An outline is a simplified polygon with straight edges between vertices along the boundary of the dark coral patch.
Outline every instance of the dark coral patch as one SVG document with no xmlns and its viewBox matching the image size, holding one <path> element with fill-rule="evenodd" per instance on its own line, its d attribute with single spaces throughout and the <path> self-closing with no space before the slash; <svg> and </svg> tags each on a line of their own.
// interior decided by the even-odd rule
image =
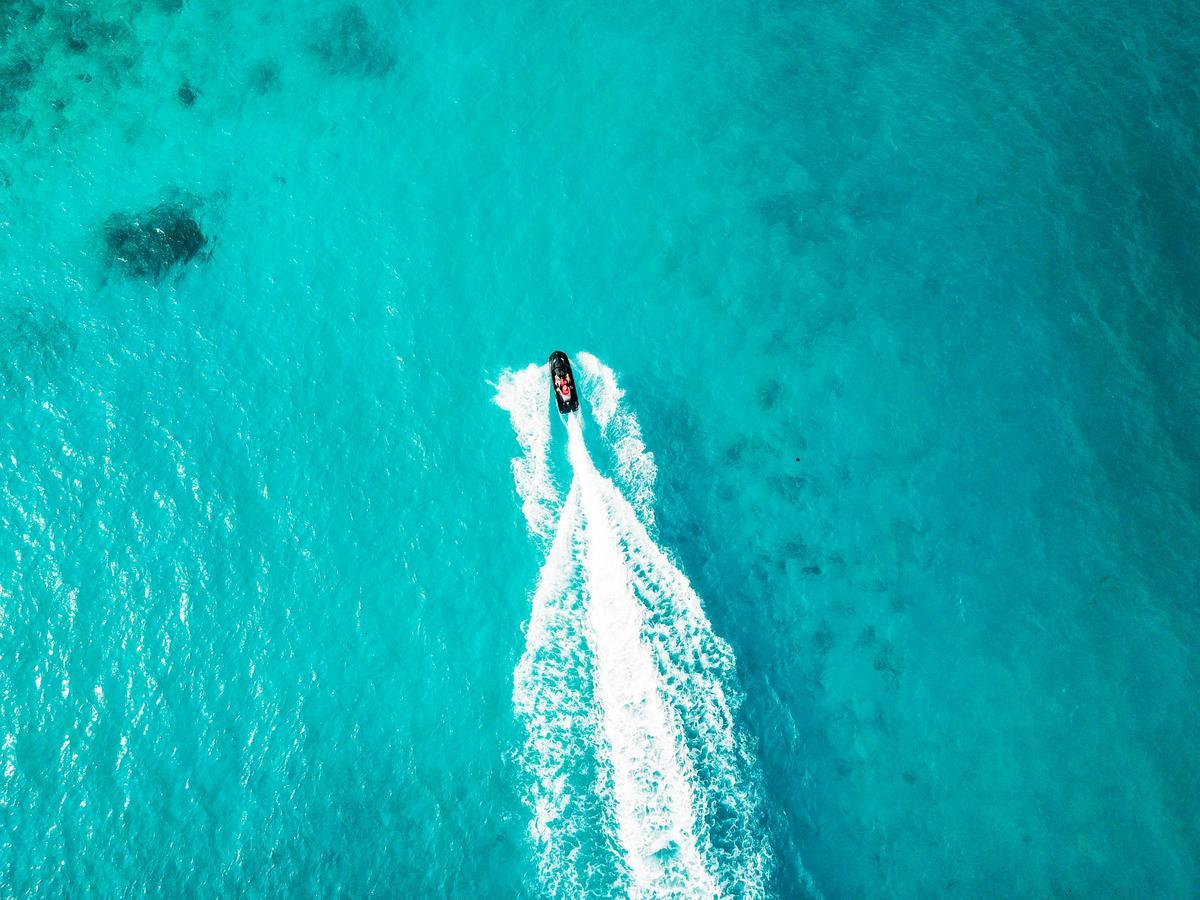
<svg viewBox="0 0 1200 900">
<path fill-rule="evenodd" d="M 186 107 L 193 107 L 201 92 L 185 80 L 178 89 L 177 96 L 180 102 Z"/>
<path fill-rule="evenodd" d="M 88 8 L 69 4 L 62 9 L 56 12 L 56 20 L 69 50 L 75 53 L 83 53 L 95 48 L 105 48 L 112 49 L 132 43 L 134 39 L 132 26 L 121 18 L 107 19 Z"/>
<path fill-rule="evenodd" d="M 251 70 L 249 76 L 250 85 L 257 94 L 265 94 L 278 86 L 280 79 L 280 68 L 278 64 L 270 61 L 266 61 L 256 64 Z"/>
<path fill-rule="evenodd" d="M 773 409 L 777 404 L 779 400 L 783 385 L 778 379 L 770 379 L 758 387 L 758 400 L 760 407 L 766 410 Z"/>
<path fill-rule="evenodd" d="M 157 282 L 174 267 L 188 264 L 209 243 L 195 216 L 196 203 L 189 199 L 176 199 L 159 205 L 141 214 L 113 213 L 104 224 L 104 235 L 109 264 L 120 269 L 128 276 Z"/>
<path fill-rule="evenodd" d="M 15 62 L 0 67 L 0 113 L 13 111 L 18 106 L 20 99 L 33 86 L 34 65 L 29 59 L 20 59 Z"/>
<path fill-rule="evenodd" d="M 726 464 L 731 465 L 735 465 L 741 462 L 749 444 L 747 440 L 741 439 L 730 445 L 724 452 L 723 457 Z"/>
<path fill-rule="evenodd" d="M 0 396 L 20 394 L 42 382 L 57 365 L 76 345 L 75 335 L 66 323 L 45 310 L 31 307 L 19 307 L 0 310 Z"/>
<path fill-rule="evenodd" d="M 328 71 L 335 74 L 363 76 L 377 76 L 387 74 L 394 66 L 395 58 L 387 40 L 369 20 L 361 7 L 350 3 L 338 10 L 331 19 L 318 29 L 311 45 L 312 50 Z"/>
<path fill-rule="evenodd" d="M 45 10 L 40 3 L 22 2 L 18 0 L 0 0 L 0 38 L 8 38 L 20 33 L 21 31 L 39 23 L 45 15 Z"/>
<path fill-rule="evenodd" d="M 835 636 L 832 631 L 826 623 L 822 623 L 818 629 L 812 636 L 812 641 L 814 648 L 819 655 L 826 655 L 833 647 L 835 643 Z"/>
<path fill-rule="evenodd" d="M 877 652 L 873 663 L 875 671 L 895 676 L 900 674 L 902 666 L 902 661 L 895 647 L 889 642 L 884 642 Z"/>
<path fill-rule="evenodd" d="M 32 87 L 33 81 L 34 65 L 30 59 L 20 59 L 15 62 L 6 65 L 0 68 L 0 81 L 6 89 L 16 92 L 23 92 Z"/>
<path fill-rule="evenodd" d="M 807 544 L 802 539 L 798 539 L 787 542 L 784 547 L 784 555 L 789 559 L 802 559 L 807 557 L 809 552 Z"/>
</svg>

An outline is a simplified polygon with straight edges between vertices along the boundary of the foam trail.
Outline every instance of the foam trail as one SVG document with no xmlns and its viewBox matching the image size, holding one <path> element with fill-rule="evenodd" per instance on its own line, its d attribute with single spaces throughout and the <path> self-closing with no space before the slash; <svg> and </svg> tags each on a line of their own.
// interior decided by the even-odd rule
<svg viewBox="0 0 1200 900">
<path fill-rule="evenodd" d="M 523 761 L 532 778 L 531 803 L 533 810 L 531 833 L 540 850 L 538 866 L 540 880 L 551 896 L 580 896 L 604 892 L 604 883 L 590 884 L 588 854 L 580 852 L 581 837 L 607 830 L 602 807 L 597 803 L 595 741 L 597 729 L 587 649 L 581 581 L 575 561 L 579 516 L 579 494 L 572 488 L 564 504 L 558 526 L 533 597 L 525 651 L 514 675 L 514 705 L 517 713 L 528 725 Z"/>
<path fill-rule="evenodd" d="M 567 417 L 571 487 L 564 502 L 547 514 L 558 518 L 533 598 L 525 651 L 514 675 L 514 707 L 528 728 L 523 760 L 530 777 L 531 832 L 539 850 L 538 869 L 543 886 L 550 895 L 713 896 L 760 897 L 768 891 L 772 859 L 761 821 L 759 780 L 747 742 L 733 724 L 738 699 L 732 649 L 714 634 L 691 583 L 647 531 L 648 515 L 597 469 L 585 442 L 581 415 Z M 633 466 L 622 470 L 622 438 L 641 434 L 634 415 L 623 407 L 614 375 L 595 358 L 580 353 L 584 390 L 607 448 L 614 452 L 620 485 L 635 498 L 653 504 L 653 477 Z M 527 439 L 531 421 L 545 415 L 549 400 L 544 367 L 534 366 L 541 386 L 517 391 L 510 386 L 507 405 L 526 458 L 540 454 L 550 485 L 545 438 Z M 513 465 L 518 491 L 525 502 L 529 467 Z M 626 444 L 625 451 L 648 456 L 652 474 L 653 456 Z M 534 536 L 539 519 L 527 516 Z"/>
<path fill-rule="evenodd" d="M 649 525 L 654 525 L 653 501 L 657 470 L 653 454 L 645 447 L 639 422 L 624 402 L 625 392 L 619 387 L 614 371 L 592 354 L 582 351 L 575 355 L 583 374 L 582 389 L 588 398 L 592 414 L 601 431 L 601 435 L 611 447 L 615 456 L 618 482 L 631 493 L 632 503 L 641 519 Z"/>
<path fill-rule="evenodd" d="M 658 673 L 650 650 L 642 643 L 643 611 L 634 594 L 622 550 L 610 520 L 604 479 L 596 472 L 584 444 L 578 415 L 568 419 L 569 453 L 580 495 L 584 521 L 584 568 L 588 599 L 589 638 L 593 647 L 597 698 L 602 709 L 603 734 L 608 745 L 616 805 L 617 830 L 635 891 L 640 894 L 663 893 L 713 897 L 717 892 L 715 882 L 702 861 L 697 844 L 692 792 L 694 777 L 673 717 L 658 690 Z"/>
<path fill-rule="evenodd" d="M 547 365 L 532 364 L 518 371 L 504 371 L 498 383 L 495 403 L 508 412 L 523 455 L 513 460 L 512 467 L 517 491 L 522 501 L 522 509 L 531 531 L 542 540 L 549 540 L 559 504 L 558 492 L 551 477 L 548 462 L 548 448 L 550 437 L 550 422 L 547 402 Z"/>
</svg>

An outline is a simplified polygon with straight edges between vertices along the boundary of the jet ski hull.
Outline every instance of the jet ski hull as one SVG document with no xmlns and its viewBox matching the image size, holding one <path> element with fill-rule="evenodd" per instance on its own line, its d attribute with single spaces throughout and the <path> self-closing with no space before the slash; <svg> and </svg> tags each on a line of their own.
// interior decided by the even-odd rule
<svg viewBox="0 0 1200 900">
<path fill-rule="evenodd" d="M 551 381 L 551 389 L 559 411 L 562 415 L 579 410 L 578 394 L 569 360 L 565 353 L 556 351 L 550 355 L 549 362 Z"/>
</svg>

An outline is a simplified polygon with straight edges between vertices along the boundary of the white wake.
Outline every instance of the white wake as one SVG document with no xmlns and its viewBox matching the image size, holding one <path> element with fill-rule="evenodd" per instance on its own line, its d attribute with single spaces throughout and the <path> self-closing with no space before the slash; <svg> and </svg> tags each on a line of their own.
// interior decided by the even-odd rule
<svg viewBox="0 0 1200 900">
<path fill-rule="evenodd" d="M 649 534 L 655 475 L 653 457 L 645 449 L 635 415 L 627 409 L 613 373 L 594 357 L 580 353 L 582 396 L 589 402 L 603 442 L 614 453 L 617 484 L 597 471 L 584 438 L 581 413 L 567 417 L 570 488 L 561 504 L 552 479 L 549 458 L 551 404 L 545 366 L 534 366 L 502 377 L 496 401 L 510 413 L 523 454 L 513 462 L 514 477 L 531 534 L 550 545 L 533 597 L 525 651 L 515 672 L 514 707 L 528 728 L 523 760 L 531 778 L 532 833 L 539 849 L 539 875 L 552 896 L 621 893 L 645 897 L 763 896 L 772 860 L 760 821 L 758 781 L 746 741 L 733 726 L 737 696 L 732 649 L 713 632 L 690 582 Z"/>
</svg>

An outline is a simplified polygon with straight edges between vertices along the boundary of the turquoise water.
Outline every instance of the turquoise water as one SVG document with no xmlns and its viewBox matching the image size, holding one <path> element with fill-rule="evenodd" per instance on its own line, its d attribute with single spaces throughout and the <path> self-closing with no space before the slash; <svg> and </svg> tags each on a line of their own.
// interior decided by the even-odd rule
<svg viewBox="0 0 1200 900">
<path fill-rule="evenodd" d="M 716 890 L 793 897 L 1194 896 L 1200 888 L 1200 620 L 1200 91 L 1197 5 L 792 3 L 514 4 L 145 0 L 61 4 L 0 0 L 0 894 L 11 896 L 127 893 L 480 896 Z M 556 348 L 595 359 L 577 436 L 546 405 L 520 421 L 501 405 L 514 378 Z M 538 631 L 537 610 L 561 611 L 562 631 Z"/>
</svg>

